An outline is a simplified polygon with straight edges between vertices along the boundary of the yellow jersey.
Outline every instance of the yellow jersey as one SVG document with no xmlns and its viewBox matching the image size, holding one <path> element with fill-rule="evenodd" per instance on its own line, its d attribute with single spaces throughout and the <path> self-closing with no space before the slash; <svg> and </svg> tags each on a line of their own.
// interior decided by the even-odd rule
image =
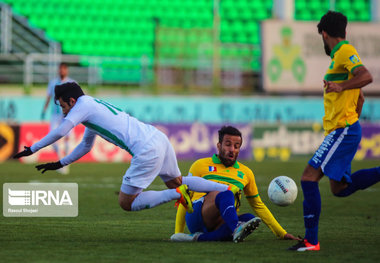
<svg viewBox="0 0 380 263">
<path fill-rule="evenodd" d="M 214 154 L 211 158 L 205 158 L 195 161 L 192 165 L 189 171 L 189 176 L 197 176 L 209 180 L 228 185 L 234 185 L 240 188 L 243 192 L 254 212 L 272 231 L 278 237 L 283 238 L 286 232 L 275 219 L 272 214 L 262 201 L 259 195 L 254 175 L 251 169 L 237 161 L 233 166 L 227 167 L 222 164 L 218 156 Z M 185 221 L 184 217 L 186 212 L 183 206 L 180 206 L 177 212 L 175 233 L 184 232 Z M 198 199 L 205 195 L 205 193 L 194 192 L 192 199 L 193 201 Z"/>
<path fill-rule="evenodd" d="M 326 93 L 324 90 L 324 103 L 325 115 L 323 119 L 323 126 L 326 135 L 330 133 L 336 129 L 345 127 L 355 123 L 358 119 L 358 115 L 356 111 L 357 104 L 360 92 L 360 89 L 350 89 L 338 93 L 334 92 Z M 352 78 L 354 69 L 363 65 L 355 48 L 346 41 L 340 41 L 333 49 L 330 56 L 332 60 L 324 78 L 324 80 L 339 83 L 346 81 Z"/>
</svg>

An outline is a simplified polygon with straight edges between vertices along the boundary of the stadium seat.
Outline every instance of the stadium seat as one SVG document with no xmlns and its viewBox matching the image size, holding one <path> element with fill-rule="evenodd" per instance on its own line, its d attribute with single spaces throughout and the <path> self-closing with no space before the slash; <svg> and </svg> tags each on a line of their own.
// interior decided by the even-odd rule
<svg viewBox="0 0 380 263">
<path fill-rule="evenodd" d="M 143 1 L 127 0 L 115 0 L 111 1 L 97 0 L 4 0 L 14 7 L 14 11 L 28 17 L 31 24 L 46 31 L 49 37 L 62 43 L 63 52 L 70 54 L 106 56 L 137 57 L 148 56 L 153 59 L 153 45 L 156 38 L 158 42 L 158 54 L 164 58 L 180 58 L 184 56 L 197 59 L 200 53 L 208 55 L 212 54 L 213 38 L 212 30 L 213 20 L 213 1 L 207 0 L 147 0 Z M 260 21 L 271 18 L 272 14 L 273 0 L 254 1 L 250 0 L 221 0 L 220 5 L 220 16 L 221 20 L 220 37 L 222 48 L 222 56 L 242 61 L 247 61 L 246 56 L 251 56 L 251 63 L 247 64 L 248 68 L 255 70 L 260 70 L 260 49 L 250 52 L 244 50 L 239 52 L 239 44 L 245 44 L 256 46 L 260 45 Z M 330 0 L 296 0 L 295 5 L 295 20 L 319 20 L 321 16 L 330 6 Z M 346 13 L 351 21 L 370 21 L 370 0 L 335 0 L 336 10 Z M 159 20 L 160 26 L 171 28 L 170 30 L 161 30 L 159 35 L 155 36 L 155 17 Z M 208 46 L 210 50 L 202 51 L 197 51 L 198 48 L 204 48 Z M 174 28 L 179 28 L 178 32 L 173 34 Z M 224 43 L 229 48 L 223 48 Z"/>
</svg>

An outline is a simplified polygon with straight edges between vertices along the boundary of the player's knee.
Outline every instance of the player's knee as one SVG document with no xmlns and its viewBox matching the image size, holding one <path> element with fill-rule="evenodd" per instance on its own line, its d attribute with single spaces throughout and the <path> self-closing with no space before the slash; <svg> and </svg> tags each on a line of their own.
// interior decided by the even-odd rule
<svg viewBox="0 0 380 263">
<path fill-rule="evenodd" d="M 301 181 L 310 181 L 317 182 L 321 179 L 322 175 L 321 171 L 318 170 L 309 165 L 305 168 L 305 169 L 301 177 Z"/>
</svg>

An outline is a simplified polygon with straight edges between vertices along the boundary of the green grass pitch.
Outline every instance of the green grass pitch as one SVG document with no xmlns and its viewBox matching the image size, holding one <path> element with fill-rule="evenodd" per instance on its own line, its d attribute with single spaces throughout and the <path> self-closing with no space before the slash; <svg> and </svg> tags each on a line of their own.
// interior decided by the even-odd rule
<svg viewBox="0 0 380 263">
<path fill-rule="evenodd" d="M 64 176 L 51 171 L 41 175 L 32 166 L 15 162 L 0 163 L 0 183 L 40 181 L 45 182 L 76 182 L 79 186 L 79 216 L 74 218 L 8 218 L 1 215 L 0 224 L 0 262 L 277 262 L 380 262 L 380 183 L 365 191 L 360 191 L 348 198 L 335 198 L 330 192 L 327 178 L 323 178 L 320 184 L 322 203 L 322 210 L 320 222 L 320 231 L 321 251 L 300 253 L 285 250 L 296 242 L 278 240 L 263 223 L 244 243 L 237 244 L 226 242 L 192 243 L 172 243 L 169 239 L 174 230 L 175 210 L 173 202 L 148 210 L 126 213 L 119 208 L 115 192 L 119 189 L 122 176 L 129 164 L 75 164 L 71 166 L 71 175 Z M 266 161 L 261 163 L 245 162 L 254 172 L 262 199 L 283 227 L 289 232 L 295 235 L 304 235 L 302 212 L 302 202 L 303 198 L 299 183 L 299 179 L 307 160 L 303 159 L 286 162 Z M 279 175 L 286 175 L 294 178 L 299 188 L 299 194 L 295 203 L 288 207 L 277 207 L 269 202 L 266 190 L 270 180 Z M 379 165 L 378 161 L 353 162 L 353 171 L 362 168 L 367 168 Z M 149 189 L 156 190 L 166 189 L 160 179 L 156 179 Z M 181 171 L 185 174 L 192 162 L 180 162 Z M 244 198 L 241 212 L 251 212 L 250 208 Z"/>
</svg>

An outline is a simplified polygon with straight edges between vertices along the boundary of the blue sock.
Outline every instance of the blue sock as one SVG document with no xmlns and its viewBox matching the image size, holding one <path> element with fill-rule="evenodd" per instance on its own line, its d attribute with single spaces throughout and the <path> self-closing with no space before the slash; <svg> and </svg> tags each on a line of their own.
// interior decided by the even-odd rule
<svg viewBox="0 0 380 263">
<path fill-rule="evenodd" d="M 235 202 L 234 195 L 231 191 L 227 190 L 228 191 L 221 192 L 217 195 L 215 199 L 215 203 L 220 212 L 221 216 L 231 231 L 231 233 L 233 232 L 236 227 L 238 223 L 238 218 L 234 204 Z"/>
<path fill-rule="evenodd" d="M 216 230 L 211 232 L 207 232 L 202 234 L 198 237 L 197 241 L 231 241 L 232 239 L 232 233 L 227 224 L 226 223 L 222 225 L 217 229 Z"/>
<path fill-rule="evenodd" d="M 304 222 L 306 231 L 305 234 L 305 239 L 310 243 L 314 245 L 318 243 L 318 230 L 319 218 L 321 210 L 321 199 L 319 189 L 318 182 L 305 181 L 301 181 L 301 185 L 303 190 L 304 200 L 303 204 L 304 216 Z"/>
<path fill-rule="evenodd" d="M 246 214 L 239 215 L 238 218 L 239 221 L 246 222 L 256 217 L 254 215 L 249 213 L 244 213 Z"/>
<path fill-rule="evenodd" d="M 352 183 L 350 183 L 347 187 L 337 194 L 336 195 L 336 196 L 341 197 L 345 197 L 350 195 L 360 189 L 363 190 L 375 184 L 380 181 L 380 167 L 374 167 L 376 168 L 364 169 L 354 172 L 351 176 Z"/>
<path fill-rule="evenodd" d="M 198 238 L 198 241 L 231 241 L 232 239 L 232 232 L 226 223 L 214 231 L 201 234 Z M 246 222 L 250 220 L 255 217 L 255 216 L 249 213 L 247 213 L 238 216 L 238 220 L 244 222 Z"/>
</svg>

